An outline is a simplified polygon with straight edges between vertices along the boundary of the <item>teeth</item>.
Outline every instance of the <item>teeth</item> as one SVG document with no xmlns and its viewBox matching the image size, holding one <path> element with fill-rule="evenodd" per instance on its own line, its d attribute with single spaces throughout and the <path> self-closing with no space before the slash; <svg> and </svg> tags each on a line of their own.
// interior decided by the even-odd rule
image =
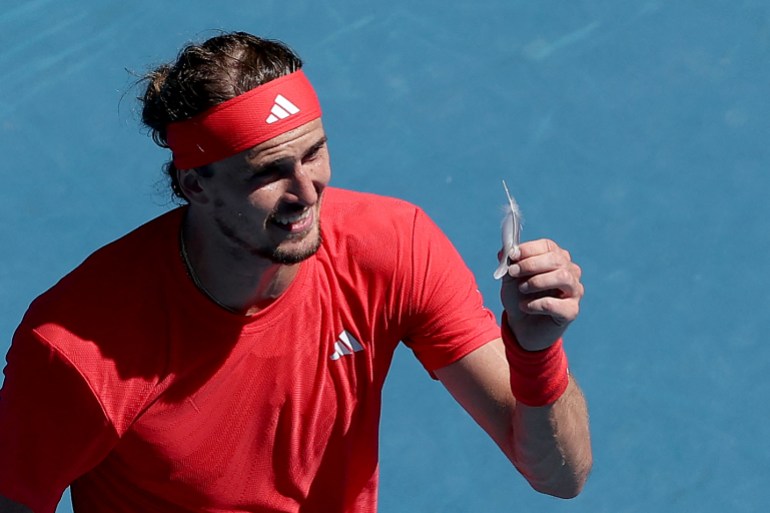
<svg viewBox="0 0 770 513">
<path fill-rule="evenodd" d="M 307 209 L 299 213 L 290 215 L 282 215 L 276 214 L 275 219 L 279 224 L 288 225 L 298 222 L 308 217 L 311 210 Z"/>
</svg>

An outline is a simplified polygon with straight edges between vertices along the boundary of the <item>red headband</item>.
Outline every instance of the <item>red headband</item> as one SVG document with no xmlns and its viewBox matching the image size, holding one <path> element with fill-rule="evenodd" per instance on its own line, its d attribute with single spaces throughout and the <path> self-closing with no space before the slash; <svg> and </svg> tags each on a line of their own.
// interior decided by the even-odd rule
<svg viewBox="0 0 770 513">
<path fill-rule="evenodd" d="M 271 81 L 211 108 L 185 121 L 171 123 L 167 128 L 167 142 L 173 153 L 173 163 L 179 169 L 189 169 L 205 165 L 229 157 L 320 117 L 321 108 L 313 88 L 303 71 L 300 70 Z"/>
</svg>

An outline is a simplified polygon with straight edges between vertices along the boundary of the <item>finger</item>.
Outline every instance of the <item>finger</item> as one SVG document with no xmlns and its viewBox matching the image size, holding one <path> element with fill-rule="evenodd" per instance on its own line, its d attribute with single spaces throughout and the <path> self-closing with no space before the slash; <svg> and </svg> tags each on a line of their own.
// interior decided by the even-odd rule
<svg viewBox="0 0 770 513">
<path fill-rule="evenodd" d="M 519 258 L 520 252 L 518 247 L 514 247 L 509 251 L 508 255 L 508 262 L 511 263 Z M 497 253 L 497 260 L 500 261 L 503 255 L 504 249 L 505 248 L 501 248 Z"/>
<path fill-rule="evenodd" d="M 512 248 L 508 255 L 506 264 L 509 266 L 511 265 L 514 259 L 518 258 L 519 254 L 518 248 Z M 510 272 L 506 272 L 503 276 L 503 282 L 512 282 L 515 278 L 510 275 Z M 499 262 L 503 256 L 504 248 L 497 252 L 498 262 Z"/>
<path fill-rule="evenodd" d="M 523 259 L 547 253 L 566 251 L 561 248 L 553 241 L 549 239 L 538 239 L 540 240 L 528 241 L 520 244 L 519 248 L 521 257 Z"/>
<path fill-rule="evenodd" d="M 546 296 L 532 300 L 524 299 L 520 302 L 519 307 L 522 312 L 532 315 L 548 316 L 552 318 L 555 323 L 559 325 L 565 325 L 571 323 L 577 316 L 579 312 L 579 303 L 575 298 L 561 299 L 550 296 Z"/>
<path fill-rule="evenodd" d="M 521 278 L 554 271 L 558 269 L 570 267 L 572 263 L 567 252 L 560 249 L 558 252 L 551 252 L 543 253 L 520 259 L 509 267 L 509 274 L 513 277 Z"/>
<path fill-rule="evenodd" d="M 509 251 L 508 256 L 507 254 L 509 263 L 515 262 L 516 261 L 520 259 L 521 254 L 519 246 L 515 246 Z"/>
<path fill-rule="evenodd" d="M 554 291 L 556 296 L 562 298 L 574 297 L 578 298 L 582 297 L 584 289 L 579 279 L 579 268 L 574 264 L 565 268 L 560 268 L 550 272 L 538 274 L 521 281 L 519 284 L 519 291 L 524 294 L 530 294 Z"/>
</svg>

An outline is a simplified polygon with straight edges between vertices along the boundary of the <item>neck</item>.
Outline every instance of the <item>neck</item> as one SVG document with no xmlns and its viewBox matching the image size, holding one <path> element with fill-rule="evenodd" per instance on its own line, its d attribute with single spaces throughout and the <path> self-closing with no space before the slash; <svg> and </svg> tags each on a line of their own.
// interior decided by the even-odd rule
<svg viewBox="0 0 770 513">
<path fill-rule="evenodd" d="M 180 231 L 180 253 L 189 277 L 200 291 L 216 304 L 222 308 L 238 315 L 251 315 L 267 307 L 285 292 L 298 273 L 300 264 L 288 265 L 274 263 L 262 257 L 256 256 L 244 251 L 238 251 L 209 242 L 193 228 L 186 216 Z"/>
</svg>

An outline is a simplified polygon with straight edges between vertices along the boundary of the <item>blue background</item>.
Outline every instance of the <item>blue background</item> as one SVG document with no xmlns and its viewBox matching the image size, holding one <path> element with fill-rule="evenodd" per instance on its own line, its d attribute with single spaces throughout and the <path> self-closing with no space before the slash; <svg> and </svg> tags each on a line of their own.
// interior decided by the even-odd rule
<svg viewBox="0 0 770 513">
<path fill-rule="evenodd" d="M 150 66 L 173 59 L 184 42 L 208 38 L 220 30 L 244 30 L 286 41 L 301 54 L 323 104 L 336 185 L 403 197 L 424 207 L 453 240 L 475 274 L 489 305 L 498 311 L 498 283 L 492 279 L 504 198 L 499 180 L 505 178 L 526 215 L 524 238 L 551 237 L 570 250 L 583 269 L 587 291 L 580 319 L 569 330 L 567 345 L 572 368 L 589 399 L 596 467 L 584 493 L 574 501 L 561 501 L 531 492 L 494 445 L 405 349 L 398 352 L 387 387 L 382 425 L 380 510 L 385 513 L 409 511 L 756 512 L 770 501 L 769 347 L 763 335 L 770 320 L 768 202 L 770 51 L 770 4 L 760 0 L 629 1 L 625 0 L 422 2 L 309 1 L 204 2 L 4 0 L 0 10 L 0 219 L 0 350 L 3 354 L 28 303 L 98 247 L 171 207 L 159 169 L 167 157 L 139 127 L 134 81 Z M 67 495 L 58 511 L 71 512 Z"/>
</svg>

